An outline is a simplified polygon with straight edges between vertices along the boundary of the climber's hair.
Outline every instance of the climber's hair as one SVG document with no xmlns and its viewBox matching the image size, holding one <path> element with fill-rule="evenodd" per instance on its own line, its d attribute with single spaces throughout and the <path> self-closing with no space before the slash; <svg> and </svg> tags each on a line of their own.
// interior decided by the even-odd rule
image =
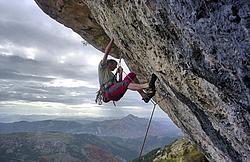
<svg viewBox="0 0 250 162">
<path fill-rule="evenodd" d="M 116 63 L 118 62 L 113 59 L 108 59 L 107 62 L 107 64 L 118 64 Z"/>
</svg>

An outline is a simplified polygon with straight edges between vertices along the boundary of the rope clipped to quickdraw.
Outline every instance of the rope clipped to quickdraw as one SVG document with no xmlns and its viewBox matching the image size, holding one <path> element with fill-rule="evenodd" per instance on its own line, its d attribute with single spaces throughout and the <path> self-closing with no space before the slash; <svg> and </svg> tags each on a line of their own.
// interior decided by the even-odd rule
<svg viewBox="0 0 250 162">
<path fill-rule="evenodd" d="M 121 62 L 123 54 L 122 52 L 120 55 L 120 56 L 118 64 L 118 68 L 119 68 L 121 66 Z M 117 78 L 118 70 L 117 68 L 117 70 L 114 76 L 116 78 Z"/>
<path fill-rule="evenodd" d="M 120 55 L 119 62 L 119 64 L 117 65 L 121 66 L 121 61 L 123 54 L 122 52 Z"/>
</svg>

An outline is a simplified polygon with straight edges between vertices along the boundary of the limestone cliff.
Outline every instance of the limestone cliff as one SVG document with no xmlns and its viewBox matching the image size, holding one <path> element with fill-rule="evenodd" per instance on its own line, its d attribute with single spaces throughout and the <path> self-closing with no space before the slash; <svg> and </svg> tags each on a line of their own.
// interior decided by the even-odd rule
<svg viewBox="0 0 250 162">
<path fill-rule="evenodd" d="M 160 101 L 159 105 L 193 142 L 201 148 L 210 161 L 248 161 L 250 157 L 250 103 L 250 39 L 249 35 L 250 27 L 250 0 L 244 0 L 145 0 L 45 0 L 35 0 L 42 9 L 46 13 L 59 22 L 71 28 L 99 50 L 103 50 L 111 36 L 115 39 L 116 47 L 111 55 L 118 57 L 121 53 L 129 68 L 139 74 L 139 79 L 145 81 L 153 71 L 159 78 L 157 85 L 157 93 L 155 101 Z"/>
</svg>

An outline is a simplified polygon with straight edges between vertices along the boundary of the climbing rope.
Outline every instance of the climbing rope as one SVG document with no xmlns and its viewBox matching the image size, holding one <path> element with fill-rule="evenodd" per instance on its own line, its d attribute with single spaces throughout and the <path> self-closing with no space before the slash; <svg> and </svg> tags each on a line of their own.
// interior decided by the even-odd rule
<svg viewBox="0 0 250 162">
<path fill-rule="evenodd" d="M 154 101 L 151 101 L 154 105 L 151 115 L 148 125 L 144 138 L 140 153 L 139 158 L 139 162 L 141 159 L 141 158 L 144 147 L 148 133 L 151 123 L 153 115 L 154 114 L 157 103 L 154 103 Z"/>
<path fill-rule="evenodd" d="M 166 96 L 169 94 L 167 93 L 166 92 L 162 99 L 157 102 L 156 102 L 152 100 L 151 101 L 152 104 L 154 105 L 153 108 L 150 118 L 147 128 L 144 138 L 142 146 L 140 151 L 139 158 L 139 162 L 141 160 L 142 156 L 142 154 L 146 140 L 148 133 L 151 123 L 155 110 L 157 104 L 161 102 L 165 97 Z"/>
</svg>

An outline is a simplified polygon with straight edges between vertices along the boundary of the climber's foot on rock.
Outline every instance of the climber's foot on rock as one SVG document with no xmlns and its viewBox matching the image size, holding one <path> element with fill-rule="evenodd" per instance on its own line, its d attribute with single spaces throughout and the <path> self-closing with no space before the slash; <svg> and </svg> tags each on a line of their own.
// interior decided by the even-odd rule
<svg viewBox="0 0 250 162">
<path fill-rule="evenodd" d="M 154 96 L 156 91 L 155 88 L 155 83 L 157 79 L 157 76 L 154 74 L 152 74 L 151 77 L 149 84 L 149 86 L 146 90 L 145 88 L 145 95 L 142 100 L 144 100 L 145 103 L 148 103 L 153 96 Z"/>
<path fill-rule="evenodd" d="M 152 74 L 151 77 L 149 84 L 149 86 L 146 90 L 146 93 L 151 94 L 151 93 L 155 93 L 155 83 L 157 79 L 157 76 L 154 74 Z"/>
<path fill-rule="evenodd" d="M 142 100 L 144 100 L 145 103 L 148 103 L 153 96 L 154 96 L 156 91 L 155 90 L 151 90 L 147 92 L 146 91 L 145 95 Z"/>
</svg>

